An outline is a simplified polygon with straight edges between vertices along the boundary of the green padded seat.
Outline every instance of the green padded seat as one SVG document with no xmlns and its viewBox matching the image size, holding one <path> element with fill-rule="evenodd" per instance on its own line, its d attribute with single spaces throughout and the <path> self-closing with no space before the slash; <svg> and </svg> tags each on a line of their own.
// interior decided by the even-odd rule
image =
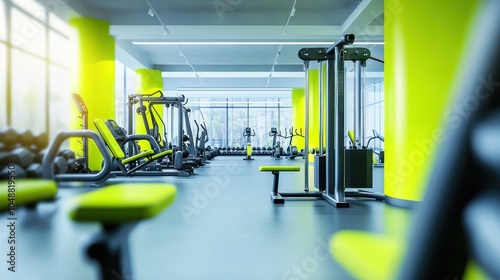
<svg viewBox="0 0 500 280">
<path fill-rule="evenodd" d="M 44 200 L 53 200 L 57 193 L 57 186 L 56 182 L 52 180 L 42 179 L 15 179 L 15 192 L 10 192 L 11 193 L 15 193 L 15 204 L 16 208 L 22 206 L 32 204 Z M 0 182 L 0 211 L 4 211 L 9 209 L 9 182 L 10 181 L 4 180 Z"/>
<path fill-rule="evenodd" d="M 300 166 L 260 166 L 258 170 L 262 172 L 267 171 L 271 172 L 274 171 L 284 172 L 291 171 L 300 171 Z"/>
<path fill-rule="evenodd" d="M 395 279 L 400 262 L 404 256 L 405 244 L 403 239 L 391 236 L 377 235 L 371 233 L 352 230 L 342 230 L 333 235 L 330 241 L 330 254 L 336 260 L 356 279 Z"/>
<path fill-rule="evenodd" d="M 259 171 L 262 172 L 272 172 L 273 176 L 274 176 L 273 185 L 273 190 L 271 193 L 271 200 L 276 204 L 283 204 L 284 200 L 278 190 L 279 180 L 279 173 L 282 172 L 295 172 L 300 171 L 300 166 L 259 166 Z"/>
<path fill-rule="evenodd" d="M 104 224 L 119 224 L 138 221 L 150 218 L 156 215 L 173 202 L 176 196 L 177 191 L 175 186 L 167 184 L 136 183 L 134 184 L 117 184 L 84 194 L 74 198 L 70 213 L 70 217 L 76 221 L 87 221 L 100 222 Z"/>
</svg>

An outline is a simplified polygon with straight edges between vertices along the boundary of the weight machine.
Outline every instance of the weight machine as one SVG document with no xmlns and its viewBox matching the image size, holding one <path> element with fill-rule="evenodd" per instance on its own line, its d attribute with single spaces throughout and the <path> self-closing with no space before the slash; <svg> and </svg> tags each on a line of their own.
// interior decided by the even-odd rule
<svg viewBox="0 0 500 280">
<path fill-rule="evenodd" d="M 128 97 L 128 116 L 129 120 L 128 125 L 128 130 L 130 134 L 133 130 L 133 117 L 134 111 L 133 107 L 136 103 L 137 105 L 135 112 L 142 117 L 147 134 L 151 136 L 157 141 L 160 146 L 161 150 L 173 149 L 174 151 L 172 162 L 176 162 L 174 157 L 184 157 L 182 149 L 183 145 L 183 130 L 185 97 L 182 95 L 178 97 L 165 97 L 161 91 L 157 91 L 151 94 L 130 94 Z M 167 108 L 177 108 L 177 143 L 168 143 L 166 130 L 166 126 L 162 118 L 154 108 L 155 105 L 161 105 Z M 128 145 L 128 151 L 129 156 L 138 152 L 135 144 L 131 141 Z M 180 171 L 183 170 L 192 173 L 193 171 L 193 165 L 184 163 L 182 168 L 177 167 L 176 169 Z M 159 118 L 162 123 L 164 135 L 160 135 L 159 125 L 156 119 L 155 115 Z M 148 118 L 148 114 L 150 115 L 151 127 L 149 123 Z M 147 108 L 144 102 L 148 102 Z M 158 93 L 160 95 L 155 97 Z"/>
<path fill-rule="evenodd" d="M 384 61 L 371 57 L 371 52 L 365 48 L 345 48 L 345 46 L 354 43 L 355 34 L 347 34 L 338 39 L 330 48 L 305 48 L 300 50 L 298 54 L 299 58 L 304 61 L 306 78 L 305 113 L 305 151 L 308 151 L 309 117 L 309 99 L 308 94 L 309 90 L 308 73 L 310 61 L 318 61 L 320 69 L 320 125 L 320 144 L 319 159 L 315 162 L 316 184 L 319 191 L 309 192 L 309 160 L 307 154 L 305 158 L 305 173 L 304 192 L 286 193 L 278 193 L 283 197 L 303 197 L 320 198 L 325 200 L 336 207 L 350 207 L 345 197 L 367 197 L 379 200 L 384 200 L 385 196 L 382 194 L 354 189 L 346 190 L 346 186 L 353 186 L 358 183 L 352 173 L 358 172 L 352 164 L 357 156 L 353 150 L 346 149 L 344 143 L 345 123 L 345 61 L 355 61 L 358 84 L 355 90 L 359 101 L 358 110 L 362 111 L 363 105 L 360 98 L 362 94 L 361 85 L 361 67 L 365 67 L 367 59 L 372 59 L 382 62 Z M 363 116 L 358 114 L 356 128 L 361 147 L 357 150 L 370 155 L 370 163 L 361 155 L 361 165 L 365 163 L 370 166 L 364 172 L 372 171 L 371 158 L 372 151 L 364 148 Z M 323 119 L 323 62 L 327 62 L 326 129 Z M 326 130 L 326 157 L 324 152 L 323 130 Z M 371 174 L 361 174 L 365 182 L 371 180 Z M 346 157 L 349 163 L 346 170 Z"/>
</svg>

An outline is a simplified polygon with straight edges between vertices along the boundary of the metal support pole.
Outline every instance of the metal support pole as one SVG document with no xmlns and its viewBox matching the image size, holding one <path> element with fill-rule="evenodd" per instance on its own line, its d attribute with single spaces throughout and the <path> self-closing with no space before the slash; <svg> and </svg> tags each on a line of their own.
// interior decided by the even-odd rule
<svg viewBox="0 0 500 280">
<path fill-rule="evenodd" d="M 319 64 L 319 152 L 320 150 L 319 155 L 323 157 L 324 151 L 324 145 L 323 141 L 324 135 L 323 137 L 324 129 L 324 119 L 323 115 L 324 103 L 324 92 L 323 87 L 324 89 L 323 72 L 323 61 L 320 61 Z"/>
<path fill-rule="evenodd" d="M 183 143 L 183 106 L 182 102 L 178 102 L 178 148 L 181 152 L 182 151 Z"/>
<path fill-rule="evenodd" d="M 334 189 L 334 200 L 338 203 L 345 203 L 345 180 L 344 175 L 345 171 L 344 164 L 344 136 L 345 126 L 344 122 L 345 114 L 344 106 L 345 90 L 345 64 L 342 56 L 343 46 L 335 46 L 335 70 L 336 74 L 335 93 L 335 122 L 334 153 L 336 165 L 334 169 L 335 182 Z M 334 170 L 328 170 L 329 173 Z"/>
<path fill-rule="evenodd" d="M 365 146 L 364 143 L 365 134 L 364 131 L 364 103 L 363 101 L 364 97 L 363 95 L 362 80 L 361 76 L 362 72 L 361 61 L 356 59 L 355 64 L 355 93 L 354 95 L 356 107 L 355 116 L 355 134 L 357 143 L 359 148 L 363 148 Z"/>
<path fill-rule="evenodd" d="M 304 145 L 305 145 L 304 149 L 305 153 L 305 166 L 304 170 L 305 174 L 304 191 L 306 192 L 310 191 L 308 186 L 309 182 L 309 170 L 308 166 L 309 160 L 309 80 L 308 82 L 309 76 L 309 61 L 304 61 L 305 79 L 306 83 L 305 84 L 305 132 L 304 137 L 305 141 Z"/>
</svg>

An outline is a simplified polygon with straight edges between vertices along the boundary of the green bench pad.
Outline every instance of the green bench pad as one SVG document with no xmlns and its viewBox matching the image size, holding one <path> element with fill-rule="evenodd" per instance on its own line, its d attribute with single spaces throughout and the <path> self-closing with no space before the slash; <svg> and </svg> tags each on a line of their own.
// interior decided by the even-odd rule
<svg viewBox="0 0 500 280">
<path fill-rule="evenodd" d="M 110 186 L 94 191 L 88 192 L 73 199 L 70 214 L 71 219 L 78 221 L 87 221 L 100 222 L 106 224 L 119 224 L 137 221 L 147 219 L 156 215 L 173 202 L 176 196 L 177 191 L 175 186 L 167 184 L 135 183 L 133 184 L 119 184 Z"/>
<path fill-rule="evenodd" d="M 162 152 L 161 152 L 152 156 L 152 159 L 155 160 L 159 158 L 161 158 L 165 156 L 169 155 L 173 153 L 173 150 L 167 150 Z"/>
<path fill-rule="evenodd" d="M 392 236 L 378 235 L 371 233 L 352 230 L 342 230 L 333 235 L 330 241 L 330 253 L 355 279 L 395 279 L 398 268 L 403 257 L 405 249 L 404 240 Z"/>
<path fill-rule="evenodd" d="M 12 198 L 15 193 L 15 206 L 16 208 L 21 206 L 30 204 L 44 200 L 50 200 L 54 199 L 57 193 L 57 185 L 55 181 L 43 179 L 16 179 L 15 181 L 11 181 L 9 185 L 9 180 L 4 180 L 0 181 L 0 212 L 9 209 L 9 195 L 10 193 Z M 11 192 L 8 192 L 10 188 Z"/>
<path fill-rule="evenodd" d="M 259 169 L 259 171 L 263 172 L 268 171 L 272 172 L 273 171 L 300 171 L 300 166 L 260 166 Z"/>
<path fill-rule="evenodd" d="M 132 156 L 128 158 L 122 160 L 122 164 L 126 164 L 132 162 L 134 162 L 147 156 L 153 155 L 154 153 L 154 151 L 150 150 L 148 150 Z"/>
</svg>

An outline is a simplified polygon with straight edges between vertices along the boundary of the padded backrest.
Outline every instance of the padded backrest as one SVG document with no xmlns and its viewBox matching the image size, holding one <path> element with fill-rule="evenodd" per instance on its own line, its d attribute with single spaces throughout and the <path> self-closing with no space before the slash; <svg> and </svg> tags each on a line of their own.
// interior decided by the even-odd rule
<svg viewBox="0 0 500 280">
<path fill-rule="evenodd" d="M 98 118 L 94 120 L 94 123 L 99 133 L 106 143 L 113 156 L 117 159 L 123 159 L 125 156 L 120 146 L 111 133 L 103 120 Z"/>
</svg>

